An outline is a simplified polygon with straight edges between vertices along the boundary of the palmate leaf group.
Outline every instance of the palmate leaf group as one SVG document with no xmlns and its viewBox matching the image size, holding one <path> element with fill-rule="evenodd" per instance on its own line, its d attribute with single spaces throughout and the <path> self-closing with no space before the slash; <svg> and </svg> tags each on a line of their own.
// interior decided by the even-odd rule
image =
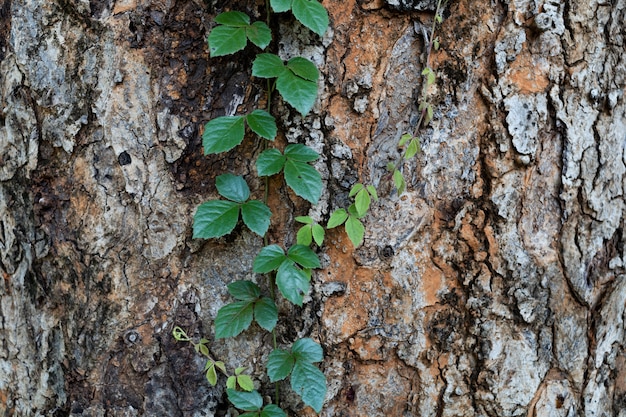
<svg viewBox="0 0 626 417">
<path fill-rule="evenodd" d="M 244 13 L 236 11 L 230 11 L 217 15 L 215 20 L 219 25 L 212 30 L 208 38 L 209 49 L 211 57 L 229 55 L 245 48 L 248 39 L 249 40 L 263 50 L 271 41 L 271 32 L 268 26 L 262 22 L 255 22 L 251 24 L 249 16 Z"/>
</svg>

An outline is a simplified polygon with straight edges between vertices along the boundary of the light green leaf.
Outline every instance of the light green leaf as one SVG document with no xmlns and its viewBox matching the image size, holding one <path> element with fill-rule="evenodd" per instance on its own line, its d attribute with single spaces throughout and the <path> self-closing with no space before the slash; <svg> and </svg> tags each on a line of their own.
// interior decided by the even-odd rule
<svg viewBox="0 0 626 417">
<path fill-rule="evenodd" d="M 308 269 L 317 268 L 321 267 L 319 259 L 316 253 L 307 246 L 298 244 L 294 245 L 288 250 L 287 257 L 301 266 Z"/>
<path fill-rule="evenodd" d="M 371 185 L 369 185 L 366 187 L 369 193 L 375 201 L 377 201 L 379 200 L 377 192 L 375 187 Z"/>
<path fill-rule="evenodd" d="M 322 246 L 324 240 L 325 234 L 324 228 L 320 225 L 315 223 L 312 227 L 312 232 L 313 238 L 318 246 Z"/>
<path fill-rule="evenodd" d="M 254 310 L 254 317 L 255 321 L 259 324 L 259 326 L 268 331 L 272 331 L 276 325 L 278 318 L 278 313 L 277 308 L 273 300 L 267 297 L 263 297 L 255 303 Z"/>
<path fill-rule="evenodd" d="M 224 362 L 220 361 L 216 361 L 215 364 L 216 367 L 225 374 L 226 374 L 226 368 Z"/>
<path fill-rule="evenodd" d="M 245 180 L 241 176 L 237 176 L 227 173 L 218 176 L 216 179 L 216 187 L 220 195 L 230 200 L 240 203 L 246 202 L 250 195 L 250 190 Z"/>
<path fill-rule="evenodd" d="M 319 155 L 316 151 L 309 147 L 305 145 L 301 144 L 289 144 L 285 149 L 285 156 L 290 159 L 295 161 L 302 162 L 311 162 L 319 159 Z"/>
<path fill-rule="evenodd" d="M 299 112 L 305 117 L 310 111 L 315 103 L 318 91 L 317 82 L 306 80 L 296 75 L 290 70 L 286 70 L 276 79 L 276 87 L 284 99 Z"/>
<path fill-rule="evenodd" d="M 232 231 L 235 227 L 239 218 L 239 204 L 230 201 L 218 200 L 212 200 L 204 203 L 199 206 L 194 216 L 193 231 L 193 238 L 202 238 L 206 239 L 224 236 Z"/>
<path fill-rule="evenodd" d="M 342 224 L 347 220 L 349 215 L 348 214 L 345 209 L 336 209 L 331 215 L 328 221 L 326 228 L 329 229 L 334 228 Z"/>
<path fill-rule="evenodd" d="M 316 0 L 293 0 L 292 8 L 292 12 L 296 18 L 298 20 L 305 26 L 322 37 L 329 24 L 328 14 L 325 8 Z"/>
<path fill-rule="evenodd" d="M 237 11 L 230 11 L 219 14 L 214 18 L 215 22 L 221 24 L 229 26 L 238 27 L 245 27 L 250 24 L 250 20 L 249 16 L 244 13 Z"/>
<path fill-rule="evenodd" d="M 436 22 L 438 23 L 442 23 L 442 16 L 440 14 L 436 14 L 435 17 Z"/>
<path fill-rule="evenodd" d="M 239 375 L 236 377 L 237 383 L 241 389 L 248 392 L 254 390 L 254 384 L 250 376 L 248 375 Z"/>
<path fill-rule="evenodd" d="M 290 374 L 295 362 L 294 356 L 288 351 L 278 349 L 274 349 L 270 354 L 268 360 L 266 367 L 267 367 L 267 373 L 270 379 L 270 382 L 274 382 L 285 379 Z"/>
<path fill-rule="evenodd" d="M 412 137 L 412 135 L 408 133 L 406 133 L 402 135 L 398 144 L 399 147 L 401 147 L 405 145 Z"/>
<path fill-rule="evenodd" d="M 215 365 L 212 361 L 209 361 L 213 364 L 206 369 L 206 377 L 211 386 L 215 386 L 217 383 L 217 375 Z"/>
<path fill-rule="evenodd" d="M 246 411 L 255 411 L 260 410 L 263 404 L 263 400 L 261 396 L 257 391 L 247 392 L 236 391 L 236 390 L 229 388 L 227 391 L 228 400 L 237 408 Z"/>
<path fill-rule="evenodd" d="M 189 341 L 191 340 L 183 329 L 178 326 L 175 326 L 172 332 L 173 337 L 178 341 L 182 341 L 184 342 Z"/>
<path fill-rule="evenodd" d="M 205 126 L 203 134 L 203 145 L 205 155 L 221 153 L 232 149 L 238 145 L 243 141 L 245 131 L 244 116 L 222 116 L 214 119 L 208 122 Z"/>
<path fill-rule="evenodd" d="M 265 235 L 270 225 L 270 221 L 272 213 L 267 205 L 260 201 L 252 200 L 245 203 L 241 206 L 241 212 L 243 221 L 250 230 L 262 237 Z"/>
<path fill-rule="evenodd" d="M 294 343 L 291 350 L 295 357 L 297 361 L 305 361 L 313 363 L 319 362 L 323 361 L 323 351 L 321 346 L 312 339 L 308 338 L 304 338 L 296 340 Z"/>
<path fill-rule="evenodd" d="M 365 230 L 363 223 L 357 218 L 353 216 L 349 216 L 345 224 L 345 229 L 348 236 L 352 243 L 355 248 L 361 245 L 363 241 Z"/>
<path fill-rule="evenodd" d="M 219 339 L 220 338 L 233 337 L 238 335 L 249 327 L 253 318 L 253 302 L 247 301 L 238 301 L 224 306 L 219 310 L 215 321 L 215 337 Z"/>
<path fill-rule="evenodd" d="M 285 67 L 281 58 L 274 54 L 263 53 L 258 55 L 253 62 L 252 75 L 256 77 L 267 78 L 275 78 L 285 73 L 291 72 Z"/>
<path fill-rule="evenodd" d="M 295 220 L 301 223 L 310 225 L 314 223 L 314 220 L 309 216 L 298 216 L 294 218 L 296 219 Z"/>
<path fill-rule="evenodd" d="M 280 246 L 274 244 L 274 245 L 265 246 L 255 258 L 253 264 L 253 271 L 256 273 L 267 273 L 274 270 L 277 270 L 280 266 L 287 258 L 283 250 Z"/>
<path fill-rule="evenodd" d="M 308 224 L 299 229 L 296 236 L 297 240 L 297 244 L 302 245 L 308 246 L 312 243 L 313 239 L 312 230 L 312 225 Z"/>
<path fill-rule="evenodd" d="M 357 194 L 355 200 L 355 207 L 357 211 L 359 217 L 364 216 L 367 212 L 369 208 L 371 203 L 371 199 L 369 194 L 367 190 L 363 188 Z"/>
<path fill-rule="evenodd" d="M 245 281 L 237 281 L 230 283 L 227 287 L 230 294 L 236 299 L 240 301 L 253 301 L 257 300 L 260 296 L 261 292 L 259 287 L 254 283 L 250 281 Z"/>
<path fill-rule="evenodd" d="M 204 344 L 199 344 L 197 345 L 196 345 L 198 349 L 201 354 L 208 357 L 209 355 L 209 351 L 208 347 Z"/>
<path fill-rule="evenodd" d="M 307 276 L 303 271 L 297 268 L 293 262 L 289 261 L 286 261 L 282 263 L 277 272 L 276 279 L 276 284 L 282 294 L 286 299 L 299 306 L 302 306 L 304 296 L 308 293 L 310 286 L 309 278 Z"/>
<path fill-rule="evenodd" d="M 251 113 L 246 116 L 246 120 L 251 130 L 260 136 L 266 139 L 270 140 L 274 140 L 277 133 L 277 127 L 275 119 L 272 115 L 267 112 L 263 110 L 257 109 Z"/>
<path fill-rule="evenodd" d="M 226 387 L 229 389 L 236 389 L 236 376 L 232 375 L 227 378 Z"/>
<path fill-rule="evenodd" d="M 278 13 L 287 11 L 291 9 L 292 1 L 294 0 L 271 0 L 270 3 L 273 10 Z"/>
<path fill-rule="evenodd" d="M 428 104 L 426 108 L 426 116 L 424 119 L 424 123 L 425 125 L 429 123 L 433 118 L 433 108 L 431 104 Z"/>
<path fill-rule="evenodd" d="M 297 195 L 314 204 L 316 204 L 321 196 L 323 186 L 321 176 L 317 170 L 306 163 L 290 160 L 288 159 L 285 164 L 284 171 L 285 180 L 287 184 L 295 193 Z"/>
<path fill-rule="evenodd" d="M 215 57 L 227 55 L 234 53 L 245 48 L 247 43 L 246 34 L 246 30 L 244 27 L 222 26 L 214 27 L 208 37 L 208 42 L 210 54 L 211 57 Z"/>
<path fill-rule="evenodd" d="M 398 195 L 400 195 L 405 191 L 406 187 L 406 183 L 402 174 L 399 170 L 395 170 L 393 174 L 394 185 L 395 185 L 398 191 Z"/>
<path fill-rule="evenodd" d="M 308 362 L 302 361 L 297 361 L 293 368 L 291 375 L 291 386 L 294 391 L 301 396 L 304 403 L 312 407 L 319 414 L 323 405 L 326 393 L 326 379 L 323 373 L 314 365 Z"/>
<path fill-rule="evenodd" d="M 315 64 L 311 61 L 305 58 L 301 57 L 294 57 L 287 62 L 287 67 L 296 75 L 306 80 L 312 81 L 316 82 L 319 77 L 319 72 Z"/>
<path fill-rule="evenodd" d="M 433 46 L 436 52 L 438 50 L 440 46 L 440 42 L 439 37 L 436 37 L 433 42 Z"/>
<path fill-rule="evenodd" d="M 278 149 L 272 148 L 264 151 L 260 154 L 256 161 L 257 171 L 260 176 L 270 176 L 279 173 L 283 169 L 286 159 L 286 158 Z"/>
<path fill-rule="evenodd" d="M 270 43 L 272 38 L 271 31 L 267 25 L 263 22 L 257 21 L 251 25 L 246 28 L 246 35 L 249 40 L 261 49 L 265 49 Z"/>
<path fill-rule="evenodd" d="M 267 404 L 263 409 L 260 415 L 260 417 L 287 417 L 287 415 L 281 408 L 274 404 Z"/>
<path fill-rule="evenodd" d="M 351 189 L 349 195 L 349 197 L 352 197 L 364 188 L 363 184 L 359 183 L 356 183 Z"/>
<path fill-rule="evenodd" d="M 404 157 L 405 159 L 409 159 L 416 155 L 419 151 L 419 141 L 415 138 L 414 138 L 410 141 L 409 145 L 406 150 Z"/>
</svg>

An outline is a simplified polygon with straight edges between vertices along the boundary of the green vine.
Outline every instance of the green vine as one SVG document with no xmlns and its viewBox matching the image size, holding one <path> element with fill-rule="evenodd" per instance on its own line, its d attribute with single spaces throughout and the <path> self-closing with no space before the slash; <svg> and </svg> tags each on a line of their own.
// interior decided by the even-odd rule
<svg viewBox="0 0 626 417">
<path fill-rule="evenodd" d="M 207 358 L 205 370 L 207 380 L 212 385 L 217 385 L 220 373 L 226 377 L 227 398 L 235 407 L 245 412 L 241 416 L 276 417 L 286 416 L 279 403 L 278 382 L 288 378 L 292 389 L 304 403 L 320 413 L 327 390 L 326 378 L 316 364 L 323 361 L 324 354 L 321 346 L 310 338 L 297 339 L 289 348 L 278 348 L 275 329 L 279 318 L 275 298 L 279 295 L 295 305 L 301 306 L 310 289 L 312 270 L 322 267 L 312 245 L 323 246 L 326 230 L 343 225 L 350 240 L 356 248 L 364 241 L 365 229 L 362 219 L 367 215 L 373 201 L 380 200 L 374 185 L 355 184 L 348 195 L 355 200 L 347 209 L 339 208 L 331 214 L 325 228 L 309 216 L 298 216 L 294 219 L 303 225 L 298 230 L 295 244 L 286 249 L 277 244 L 270 244 L 267 234 L 272 214 L 267 204 L 270 191 L 268 177 L 282 175 L 285 184 L 298 196 L 312 204 L 318 204 L 323 188 L 322 176 L 311 164 L 319 158 L 319 154 L 304 144 L 288 144 L 282 152 L 271 145 L 279 131 L 271 107 L 273 90 L 277 91 L 284 100 L 304 117 L 310 112 L 317 99 L 319 72 L 314 63 L 304 57 L 295 57 L 285 62 L 277 55 L 266 51 L 272 40 L 270 12 L 280 13 L 291 11 L 296 20 L 319 36 L 323 36 L 329 25 L 327 10 L 316 0 L 270 0 L 266 3 L 267 13 L 266 22 L 251 22 L 250 17 L 243 12 L 229 11 L 215 17 L 217 25 L 207 37 L 211 57 L 232 55 L 247 47 L 248 41 L 263 51 L 257 54 L 252 65 L 252 76 L 267 79 L 267 108 L 254 110 L 248 114 L 213 118 L 204 126 L 203 147 L 206 155 L 227 152 L 241 144 L 248 130 L 257 135 L 264 144 L 255 164 L 258 175 L 265 178 L 264 201 L 250 199 L 250 188 L 243 177 L 227 173 L 216 177 L 216 188 L 222 199 L 209 200 L 201 204 L 194 215 L 193 238 L 217 238 L 232 233 L 240 219 L 250 230 L 263 238 L 264 246 L 253 261 L 253 272 L 267 277 L 270 295 L 264 295 L 259 285 L 250 281 L 236 281 L 228 285 L 228 291 L 234 301 L 220 308 L 214 322 L 216 339 L 235 337 L 248 329 L 254 321 L 263 329 L 272 333 L 273 349 L 266 364 L 267 377 L 276 384 L 274 403 L 264 405 L 263 397 L 255 388 L 253 380 L 241 366 L 229 373 L 224 362 L 214 359 L 210 353 L 208 340 L 203 338 L 197 344 L 179 327 L 174 327 L 173 336 L 177 341 L 190 342 L 195 350 Z M 441 14 L 446 2 L 439 0 L 427 45 L 419 107 L 420 117 L 413 134 L 404 134 L 398 145 L 405 150 L 399 160 L 388 165 L 399 195 L 406 189 L 406 183 L 400 169 L 403 163 L 417 154 L 420 148 L 419 131 L 431 121 L 434 109 L 428 100 L 428 89 L 435 81 L 435 73 L 430 64 L 431 51 L 439 48 L 439 40 L 433 36 L 437 25 L 442 22 Z"/>
</svg>

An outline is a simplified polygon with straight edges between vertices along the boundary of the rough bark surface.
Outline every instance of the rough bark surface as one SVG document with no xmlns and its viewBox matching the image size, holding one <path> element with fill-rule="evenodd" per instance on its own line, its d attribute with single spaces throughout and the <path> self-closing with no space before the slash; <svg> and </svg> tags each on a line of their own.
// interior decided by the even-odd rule
<svg viewBox="0 0 626 417">
<path fill-rule="evenodd" d="M 624 225 L 626 174 L 626 0 L 510 0 L 481 2 L 458 0 L 450 3 L 439 35 L 442 47 L 433 57 L 439 80 L 430 92 L 436 104 L 433 126 L 422 132 L 422 152 L 403 168 L 410 185 L 403 197 L 390 190 L 367 218 L 365 244 L 355 250 L 340 230 L 331 231 L 321 254 L 325 267 L 313 275 L 313 291 L 301 309 L 282 305 L 278 333 L 281 345 L 305 335 L 319 340 L 325 351 L 324 371 L 330 385 L 322 416 L 626 416 L 626 262 Z M 205 39 L 216 13 L 235 8 L 261 19 L 264 2 L 179 0 L 3 0 L 0 4 L 0 409 L 0 416 L 212 416 L 228 414 L 223 382 L 213 389 L 204 381 L 202 358 L 170 336 L 175 324 L 211 340 L 212 353 L 232 366 L 248 366 L 271 394 L 263 368 L 270 344 L 268 335 L 254 328 L 235 339 L 214 341 L 212 324 L 219 308 L 228 301 L 225 285 L 236 279 L 258 280 L 250 266 L 263 242 L 242 227 L 223 240 L 197 241 L 191 238 L 192 214 L 199 203 L 215 196 L 214 177 L 228 170 L 245 176 L 258 196 L 264 192 L 249 161 L 260 151 L 252 138 L 227 156 L 203 157 L 200 136 L 203 123 L 216 116 L 248 111 L 264 100 L 263 87 L 249 79 L 253 48 L 231 58 L 209 59 Z M 308 214 L 324 222 L 330 211 L 347 203 L 350 186 L 358 181 L 385 187 L 385 164 L 398 156 L 397 139 L 416 123 L 424 48 L 423 29 L 431 23 L 434 1 L 325 0 L 332 26 L 323 38 L 310 34 L 285 14 L 272 22 L 281 29 L 274 47 L 285 59 L 298 54 L 313 59 L 322 71 L 321 95 L 311 115 L 303 119 L 284 103 L 275 103 L 285 135 L 277 141 L 307 143 L 323 155 L 318 164 L 327 185 L 321 203 L 312 209 L 272 179 L 272 243 L 286 244 L 296 239 L 292 216 Z M 294 415 L 312 415 L 284 387 L 283 404 Z"/>
</svg>

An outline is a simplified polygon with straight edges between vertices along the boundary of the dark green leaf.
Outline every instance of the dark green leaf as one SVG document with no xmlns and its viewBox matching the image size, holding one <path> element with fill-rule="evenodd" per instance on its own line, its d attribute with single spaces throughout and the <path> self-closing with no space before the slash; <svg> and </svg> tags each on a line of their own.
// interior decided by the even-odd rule
<svg viewBox="0 0 626 417">
<path fill-rule="evenodd" d="M 323 351 L 321 346 L 310 338 L 304 338 L 302 339 L 298 339 L 293 345 L 291 350 L 295 357 L 297 361 L 305 361 L 313 363 L 320 362 L 323 360 Z"/>
<path fill-rule="evenodd" d="M 316 151 L 309 147 L 305 145 L 301 144 L 289 144 L 285 149 L 285 156 L 289 159 L 300 162 L 311 162 L 319 159 L 319 155 Z"/>
<path fill-rule="evenodd" d="M 271 41 L 271 31 L 267 25 L 263 22 L 257 21 L 251 25 L 246 28 L 246 34 L 248 39 L 257 46 L 262 49 L 264 49 L 268 46 Z"/>
<path fill-rule="evenodd" d="M 240 415 L 239 417 L 261 417 L 261 411 L 255 411 L 253 412 L 245 412 L 245 413 Z"/>
<path fill-rule="evenodd" d="M 250 281 L 236 281 L 231 283 L 227 287 L 229 293 L 236 299 L 240 301 L 253 301 L 257 300 L 260 296 L 260 288 L 254 283 Z"/>
<path fill-rule="evenodd" d="M 258 174 L 261 176 L 270 176 L 279 173 L 283 169 L 286 159 L 286 158 L 278 149 L 273 148 L 265 150 L 261 153 L 257 159 L 256 163 Z"/>
<path fill-rule="evenodd" d="M 249 16 L 244 13 L 237 11 L 230 11 L 219 14 L 214 18 L 215 22 L 221 24 L 229 26 L 240 27 L 245 27 L 250 24 L 250 20 Z"/>
<path fill-rule="evenodd" d="M 275 78 L 289 72 L 286 68 L 281 58 L 274 54 L 264 53 L 258 55 L 253 62 L 252 75 L 256 77 L 267 78 Z"/>
<path fill-rule="evenodd" d="M 239 204 L 230 201 L 218 200 L 214 200 L 203 203 L 199 206 L 194 217 L 193 232 L 193 238 L 213 238 L 223 236 L 231 232 L 235 227 L 239 218 Z"/>
<path fill-rule="evenodd" d="M 246 202 L 250 195 L 250 190 L 246 182 L 242 177 L 228 173 L 220 175 L 216 178 L 216 187 L 220 195 L 230 200 L 240 203 Z"/>
<path fill-rule="evenodd" d="M 317 224 L 312 225 L 312 230 L 313 238 L 318 246 L 322 246 L 324 239 L 325 233 L 324 229 L 321 225 Z"/>
<path fill-rule="evenodd" d="M 236 336 L 249 327 L 253 318 L 253 303 L 249 301 L 238 301 L 224 306 L 219 310 L 215 321 L 215 338 L 221 338 L 232 337 Z"/>
<path fill-rule="evenodd" d="M 327 225 L 327 229 L 331 229 L 336 227 L 342 224 L 347 220 L 349 215 L 348 214 L 345 209 L 336 209 L 331 215 L 328 221 Z"/>
<path fill-rule="evenodd" d="M 255 303 L 254 310 L 254 317 L 259 326 L 268 331 L 272 331 L 276 325 L 278 318 L 278 313 L 277 308 L 273 300 L 267 297 L 264 297 Z"/>
<path fill-rule="evenodd" d="M 287 11 L 291 9 L 292 1 L 294 0 L 271 0 L 270 3 L 273 10 L 278 13 Z"/>
<path fill-rule="evenodd" d="M 294 356 L 288 351 L 278 349 L 274 349 L 269 356 L 267 364 L 267 373 L 270 379 L 270 382 L 274 382 L 285 379 L 290 374 L 295 362 Z"/>
<path fill-rule="evenodd" d="M 267 404 L 263 409 L 260 415 L 260 417 L 287 417 L 287 415 L 281 408 L 274 404 Z"/>
<path fill-rule="evenodd" d="M 299 306 L 302 306 L 304 296 L 308 293 L 310 286 L 309 278 L 307 276 L 303 271 L 297 268 L 293 262 L 289 261 L 286 261 L 282 263 L 277 272 L 276 279 L 276 284 L 282 294 L 286 299 Z"/>
<path fill-rule="evenodd" d="M 274 270 L 277 270 L 283 262 L 287 259 L 282 248 L 277 245 L 270 245 L 263 248 L 254 260 L 253 267 L 253 271 L 256 273 L 267 273 Z"/>
<path fill-rule="evenodd" d="M 323 186 L 321 176 L 317 170 L 306 163 L 291 160 L 287 160 L 284 169 L 284 176 L 287 184 L 297 195 L 314 204 L 317 203 L 321 195 Z"/>
<path fill-rule="evenodd" d="M 328 26 L 329 22 L 328 14 L 326 10 L 320 3 L 315 0 L 293 0 L 292 11 L 295 17 L 305 26 L 322 37 Z"/>
<path fill-rule="evenodd" d="M 314 365 L 308 362 L 302 361 L 297 361 L 291 374 L 291 386 L 294 391 L 300 395 L 305 403 L 313 408 L 316 412 L 320 412 L 323 405 L 326 393 L 326 379 L 323 373 Z"/>
<path fill-rule="evenodd" d="M 232 149 L 238 145 L 243 141 L 245 131 L 244 116 L 224 116 L 213 119 L 205 125 L 203 136 L 204 155 L 221 153 Z"/>
<path fill-rule="evenodd" d="M 307 246 L 298 244 L 293 246 L 288 250 L 287 257 L 300 265 L 304 268 L 310 269 L 315 268 L 319 268 L 321 267 L 319 259 L 315 252 Z"/>
<path fill-rule="evenodd" d="M 304 116 L 309 113 L 315 103 L 318 91 L 317 82 L 306 80 L 296 75 L 291 70 L 286 70 L 276 79 L 276 87 L 284 99 L 299 112 Z"/>
<path fill-rule="evenodd" d="M 312 81 L 316 82 L 319 77 L 319 72 L 315 64 L 311 61 L 305 58 L 301 57 L 294 57 L 287 62 L 287 67 L 296 75 L 306 80 Z"/>
<path fill-rule="evenodd" d="M 277 127 L 275 119 L 272 115 L 265 111 L 257 109 L 251 113 L 246 116 L 246 120 L 251 130 L 260 136 L 264 138 L 269 140 L 273 140 L 277 133 Z"/>
<path fill-rule="evenodd" d="M 355 207 L 357 211 L 359 217 L 364 216 L 367 212 L 369 208 L 371 203 L 371 199 L 369 194 L 366 189 L 361 189 L 357 194 L 355 200 Z"/>
<path fill-rule="evenodd" d="M 256 411 L 260 410 L 263 405 L 263 400 L 261 396 L 257 391 L 247 392 L 243 392 L 228 388 L 227 391 L 228 400 L 237 408 L 246 411 Z"/>
<path fill-rule="evenodd" d="M 312 227 L 309 223 L 299 229 L 297 233 L 297 244 L 302 245 L 308 246 L 312 243 L 313 239 L 312 232 Z"/>
<path fill-rule="evenodd" d="M 269 207 L 262 202 L 256 200 L 252 200 L 245 203 L 241 206 L 241 212 L 243 221 L 250 230 L 262 237 L 264 236 L 268 229 L 270 224 L 271 214 Z"/>
<path fill-rule="evenodd" d="M 353 216 L 349 216 L 345 224 L 345 229 L 348 236 L 352 243 L 355 248 L 361 245 L 364 237 L 365 228 L 362 222 L 357 218 Z"/>
<path fill-rule="evenodd" d="M 242 27 L 222 26 L 216 26 L 211 32 L 208 38 L 208 42 L 210 54 L 211 57 L 215 57 L 227 55 L 234 53 L 245 48 L 247 43 L 246 34 L 246 29 Z"/>
</svg>

